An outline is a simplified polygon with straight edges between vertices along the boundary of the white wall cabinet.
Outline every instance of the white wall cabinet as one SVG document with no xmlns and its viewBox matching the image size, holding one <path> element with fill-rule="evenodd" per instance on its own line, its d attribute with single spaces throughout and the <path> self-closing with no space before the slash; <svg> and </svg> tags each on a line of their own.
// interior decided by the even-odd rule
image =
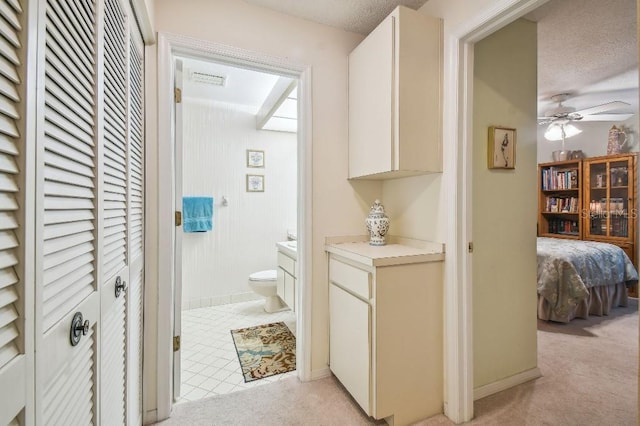
<svg viewBox="0 0 640 426">
<path fill-rule="evenodd" d="M 442 112 L 441 101 L 443 60 L 442 21 L 399 5 L 349 56 L 349 178 L 381 179 L 402 177 L 442 171 Z"/>
<path fill-rule="evenodd" d="M 342 244 L 328 244 L 325 249 L 329 252 L 330 369 L 367 414 L 377 419 L 385 419 L 389 424 L 406 425 L 442 412 L 443 397 L 442 312 L 442 251 L 428 249 L 394 244 L 373 248 L 365 242 Z"/>
<path fill-rule="evenodd" d="M 285 303 L 289 307 L 295 312 L 296 310 L 296 271 L 295 273 L 296 265 L 296 260 L 279 251 L 278 253 L 277 285 L 277 294 Z"/>
</svg>

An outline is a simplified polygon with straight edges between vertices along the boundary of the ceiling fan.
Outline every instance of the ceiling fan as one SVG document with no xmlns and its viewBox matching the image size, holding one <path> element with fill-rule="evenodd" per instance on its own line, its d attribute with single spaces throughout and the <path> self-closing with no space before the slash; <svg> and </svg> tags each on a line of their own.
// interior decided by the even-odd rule
<svg viewBox="0 0 640 426">
<path fill-rule="evenodd" d="M 605 112 L 630 106 L 630 104 L 620 101 L 614 101 L 599 105 L 579 110 L 572 107 L 563 105 L 569 96 L 568 92 L 552 96 L 551 100 L 558 103 L 558 106 L 550 110 L 546 111 L 544 117 L 538 117 L 539 123 L 541 125 L 557 122 L 564 124 L 574 121 L 613 121 L 617 122 L 624 121 L 632 117 L 634 114 L 622 113 L 616 113 L 604 114 Z"/>
</svg>

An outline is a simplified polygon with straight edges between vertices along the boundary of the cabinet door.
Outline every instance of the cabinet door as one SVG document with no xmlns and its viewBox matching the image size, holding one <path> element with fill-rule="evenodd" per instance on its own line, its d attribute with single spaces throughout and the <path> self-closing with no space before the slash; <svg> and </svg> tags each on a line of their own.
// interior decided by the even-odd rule
<svg viewBox="0 0 640 426">
<path fill-rule="evenodd" d="M 635 205 L 633 156 L 620 156 L 607 159 L 601 159 L 586 162 L 585 184 L 586 194 L 585 207 L 588 208 L 589 214 L 585 229 L 587 238 L 611 238 L 630 241 L 634 239 L 633 213 Z"/>
<path fill-rule="evenodd" d="M 33 277 L 30 273 L 25 277 L 25 221 L 27 207 L 31 211 L 32 205 L 25 206 L 25 187 L 19 183 L 24 182 L 25 174 L 23 163 L 27 145 L 24 121 L 25 100 L 23 79 L 26 74 L 25 62 L 26 30 L 23 7 L 28 5 L 23 1 L 16 2 L 2 1 L 3 28 L 0 46 L 0 61 L 3 65 L 3 70 L 0 74 L 0 91 L 3 106 L 0 112 L 0 179 L 2 183 L 0 187 L 0 375 L 0 424 L 12 424 L 23 409 L 26 414 L 19 419 L 21 424 L 34 422 L 29 411 L 33 409 L 31 398 L 26 395 L 33 389 L 28 383 L 33 377 L 32 313 L 33 299 Z"/>
<path fill-rule="evenodd" d="M 372 414 L 370 391 L 371 354 L 370 349 L 370 334 L 371 314 L 369 304 L 354 296 L 332 283 L 330 287 L 330 367 L 332 371 L 353 397 L 368 415 Z"/>
<path fill-rule="evenodd" d="M 129 228 L 128 232 L 129 278 L 127 301 L 127 404 L 128 425 L 142 424 L 142 389 L 143 321 L 144 267 L 144 181 L 144 112 L 143 108 L 144 94 L 144 52 L 142 39 L 135 19 L 129 18 L 129 78 L 128 141 L 129 157 L 128 164 L 129 178 L 128 202 Z"/>
<path fill-rule="evenodd" d="M 101 331 L 100 312 L 101 245 L 100 162 L 98 127 L 98 67 L 96 57 L 98 51 L 99 5 L 96 1 L 71 2 L 49 1 L 39 3 L 38 81 L 42 83 L 37 102 L 36 169 L 36 233 L 35 237 L 36 293 L 36 424 L 98 424 L 100 350 L 99 341 Z M 72 320 L 80 312 L 83 317 L 76 332 L 71 331 Z M 71 335 L 81 338 L 75 346 L 71 342 Z"/>
<path fill-rule="evenodd" d="M 128 270 L 127 235 L 128 226 L 127 203 L 128 152 L 127 143 L 127 71 L 128 31 L 125 12 L 119 0 L 106 0 L 104 6 L 104 84 L 103 88 L 104 100 L 104 145 L 102 151 L 102 209 L 104 217 L 102 223 L 103 238 L 101 242 L 103 251 L 102 266 L 101 317 L 102 321 L 100 369 L 100 410 L 102 424 L 112 423 L 125 424 L 125 393 L 126 385 L 125 368 L 127 301 L 127 292 L 121 289 L 116 291 L 116 286 L 122 286 L 129 282 Z"/>
<path fill-rule="evenodd" d="M 393 78 L 395 17 L 388 17 L 349 55 L 349 177 L 351 178 L 391 171 L 394 163 L 392 142 L 393 134 Z"/>
<path fill-rule="evenodd" d="M 285 300 L 285 277 L 286 273 L 281 267 L 277 267 L 277 294 L 284 302 Z"/>
<path fill-rule="evenodd" d="M 295 280 L 291 274 L 285 272 L 284 277 L 285 296 L 284 300 L 289 308 L 294 309 L 295 295 Z"/>
</svg>

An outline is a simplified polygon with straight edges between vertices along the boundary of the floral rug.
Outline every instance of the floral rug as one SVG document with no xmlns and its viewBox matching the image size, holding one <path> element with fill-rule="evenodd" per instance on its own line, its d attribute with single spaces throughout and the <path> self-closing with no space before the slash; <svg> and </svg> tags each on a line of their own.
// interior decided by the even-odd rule
<svg viewBox="0 0 640 426">
<path fill-rule="evenodd" d="M 295 353 L 296 341 L 294 336 L 284 322 L 275 323 L 240 329 L 231 331 L 244 378 L 245 383 L 266 377 L 291 371 L 296 370 L 296 357 Z"/>
</svg>

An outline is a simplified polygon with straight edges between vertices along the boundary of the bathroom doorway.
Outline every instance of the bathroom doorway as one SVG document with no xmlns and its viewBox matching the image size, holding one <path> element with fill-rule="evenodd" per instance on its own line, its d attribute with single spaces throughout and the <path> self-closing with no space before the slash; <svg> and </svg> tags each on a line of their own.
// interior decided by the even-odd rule
<svg viewBox="0 0 640 426">
<path fill-rule="evenodd" d="M 177 402 L 190 401 L 258 386 L 295 375 L 295 360 L 295 353 L 284 353 L 292 347 L 290 335 L 295 339 L 297 302 L 296 286 L 298 195 L 297 78 L 186 56 L 175 56 L 175 72 L 177 93 L 176 116 L 176 211 L 181 212 L 180 226 L 176 228 L 176 288 L 175 335 L 180 337 L 174 374 L 174 398 Z M 282 353 L 274 357 L 289 360 L 284 363 L 273 362 L 274 356 L 266 353 L 257 356 L 255 350 L 243 351 L 244 337 L 257 331 L 238 332 L 256 326 L 276 328 L 282 337 Z"/>
</svg>

